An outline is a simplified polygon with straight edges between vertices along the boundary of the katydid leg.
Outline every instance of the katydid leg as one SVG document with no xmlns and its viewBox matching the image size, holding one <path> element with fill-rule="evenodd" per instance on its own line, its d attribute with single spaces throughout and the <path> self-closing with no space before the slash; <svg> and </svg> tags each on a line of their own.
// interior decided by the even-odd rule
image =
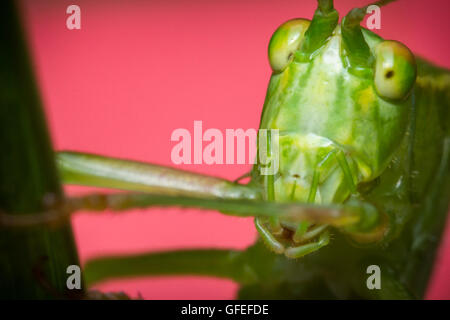
<svg viewBox="0 0 450 320">
<path fill-rule="evenodd" d="M 285 250 L 284 253 L 286 257 L 291 258 L 299 258 L 320 249 L 328 244 L 330 236 L 328 231 L 324 231 L 320 236 L 318 240 L 313 242 L 298 246 L 294 247 L 290 247 Z"/>
<path fill-rule="evenodd" d="M 58 169 L 65 184 L 72 184 L 124 190 L 169 195 L 207 197 L 231 199 L 260 199 L 260 191 L 249 186 L 232 182 L 227 180 L 185 171 L 163 166 L 90 154 L 73 152 L 58 152 L 57 157 Z"/>
<path fill-rule="evenodd" d="M 265 226 L 263 221 L 261 218 L 257 217 L 256 219 L 255 217 L 255 225 L 256 229 L 261 237 L 263 241 L 270 250 L 274 252 L 279 254 L 283 253 L 285 249 L 282 243 L 281 243 L 277 240 L 269 229 Z"/>
</svg>

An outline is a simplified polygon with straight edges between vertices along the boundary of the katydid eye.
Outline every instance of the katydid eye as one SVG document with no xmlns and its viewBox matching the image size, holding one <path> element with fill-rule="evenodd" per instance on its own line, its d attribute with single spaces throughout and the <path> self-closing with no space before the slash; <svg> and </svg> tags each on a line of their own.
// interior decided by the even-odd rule
<svg viewBox="0 0 450 320">
<path fill-rule="evenodd" d="M 375 71 L 375 77 L 374 82 L 376 90 L 381 97 L 386 99 L 397 100 L 405 98 L 411 90 L 414 84 L 416 77 L 416 65 L 414 56 L 408 48 L 399 42 L 390 40 L 381 42 L 375 49 L 376 60 Z"/>
<path fill-rule="evenodd" d="M 310 21 L 305 19 L 294 19 L 286 22 L 277 29 L 272 36 L 270 41 L 268 50 L 269 60 L 272 70 L 276 73 L 283 71 L 292 59 L 302 40 L 305 32 L 309 28 Z"/>
</svg>

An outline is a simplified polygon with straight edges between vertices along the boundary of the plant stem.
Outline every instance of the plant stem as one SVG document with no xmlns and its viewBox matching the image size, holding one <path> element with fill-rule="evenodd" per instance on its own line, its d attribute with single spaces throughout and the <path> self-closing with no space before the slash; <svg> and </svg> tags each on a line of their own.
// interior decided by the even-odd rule
<svg viewBox="0 0 450 320">
<path fill-rule="evenodd" d="M 63 200 L 63 195 L 54 160 L 54 154 L 48 134 L 39 96 L 18 15 L 17 6 L 13 0 L 1 0 L 0 5 L 0 132 L 0 210 L 11 215 L 20 215 L 33 214 Z M 24 230 L 0 228 L 0 299 L 42 299 L 67 297 L 69 293 L 65 283 L 68 277 L 66 270 L 69 265 L 79 265 L 79 262 L 70 224 L 66 224 L 55 228 L 40 226 Z M 82 290 L 71 290 L 70 295 L 82 294 Z"/>
</svg>

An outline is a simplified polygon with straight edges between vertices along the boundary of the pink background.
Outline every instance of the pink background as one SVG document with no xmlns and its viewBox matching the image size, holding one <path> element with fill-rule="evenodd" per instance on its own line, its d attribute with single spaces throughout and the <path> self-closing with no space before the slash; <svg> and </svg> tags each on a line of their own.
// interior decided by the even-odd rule
<svg viewBox="0 0 450 320">
<path fill-rule="evenodd" d="M 193 120 L 202 120 L 204 129 L 211 128 L 257 128 L 270 72 L 266 54 L 268 41 L 272 33 L 283 21 L 297 17 L 311 18 L 316 4 L 314 0 L 205 1 L 138 1 L 98 0 L 92 1 L 72 0 L 46 1 L 24 0 L 23 5 L 34 62 L 56 150 L 69 149 L 171 165 L 170 152 L 175 143 L 170 141 L 171 132 L 178 128 L 193 129 Z M 72 219 L 81 262 L 98 255 L 142 252 L 180 248 L 209 247 L 244 249 L 254 241 L 256 234 L 251 220 L 223 216 L 215 212 L 199 212 L 195 210 L 154 209 L 114 216 L 109 213 L 98 215 L 78 214 Z M 382 9 L 382 29 L 377 32 L 385 38 L 400 40 L 417 53 L 443 66 L 450 67 L 448 35 L 450 31 L 448 16 L 450 5 L 448 0 L 437 1 L 403 0 Z M 237 285 L 231 281 L 202 277 L 186 277 L 182 276 L 111 281 L 96 286 L 101 290 L 114 291 L 123 290 L 135 297 L 139 291 L 147 299 L 229 299 L 235 296 Z M 450 235 L 447 230 L 427 298 L 450 299 L 450 293 Z M 186 169 L 233 179 L 250 169 L 249 165 L 183 165 Z M 66 7 L 74 3 L 81 7 L 82 30 L 66 29 Z M 368 0 L 357 1 L 341 0 L 334 5 L 342 15 L 353 7 L 367 4 Z M 87 188 L 69 187 L 69 193 L 87 192 Z"/>
</svg>

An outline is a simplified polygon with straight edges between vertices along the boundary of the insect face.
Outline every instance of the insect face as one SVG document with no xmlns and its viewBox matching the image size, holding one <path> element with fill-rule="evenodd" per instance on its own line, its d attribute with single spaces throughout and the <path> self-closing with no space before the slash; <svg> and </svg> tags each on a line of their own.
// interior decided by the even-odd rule
<svg viewBox="0 0 450 320">
<path fill-rule="evenodd" d="M 378 177 L 390 163 L 403 140 L 408 126 L 411 98 L 410 93 L 416 78 L 414 57 L 406 47 L 397 42 L 385 41 L 376 35 L 360 27 L 366 8 L 352 9 L 338 26 L 339 15 L 330 0 L 319 0 L 317 9 L 311 22 L 303 19 L 289 20 L 276 30 L 269 43 L 269 61 L 273 71 L 269 85 L 261 121 L 260 129 L 278 129 L 278 173 L 269 177 L 260 177 L 267 201 L 312 203 L 325 204 L 346 202 L 352 195 L 356 197 L 359 183 L 371 181 Z M 328 245 L 329 237 L 326 225 L 305 223 L 295 224 L 275 218 L 271 220 L 257 218 L 255 224 L 265 243 L 275 252 L 282 253 L 291 258 L 297 258 Z M 255 178 L 262 171 L 257 164 Z"/>
<path fill-rule="evenodd" d="M 410 92 L 415 80 L 415 66 L 414 57 L 404 45 L 393 41 L 385 41 L 376 35 L 361 28 L 353 10 L 344 19 L 342 25 L 337 24 L 336 13 L 334 9 L 326 13 L 316 14 L 311 22 L 301 19 L 288 21 L 276 30 L 269 44 L 269 59 L 273 72 L 270 82 L 261 124 L 261 129 L 278 129 L 280 134 L 279 147 L 280 174 L 274 181 L 276 199 L 323 203 L 342 202 L 353 192 L 358 183 L 373 180 L 385 169 L 405 135 L 411 102 Z"/>
</svg>

